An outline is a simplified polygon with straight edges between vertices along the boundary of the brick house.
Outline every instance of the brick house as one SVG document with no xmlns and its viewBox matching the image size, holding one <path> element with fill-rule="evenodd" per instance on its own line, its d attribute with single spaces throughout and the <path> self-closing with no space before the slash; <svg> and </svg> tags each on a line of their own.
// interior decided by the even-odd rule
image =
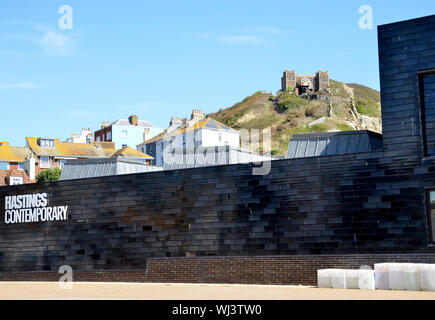
<svg viewBox="0 0 435 320">
<path fill-rule="evenodd" d="M 29 148 L 25 147 L 18 147 L 10 146 L 8 142 L 0 142 L 0 186 L 22 184 L 35 182 L 35 157 Z"/>
</svg>

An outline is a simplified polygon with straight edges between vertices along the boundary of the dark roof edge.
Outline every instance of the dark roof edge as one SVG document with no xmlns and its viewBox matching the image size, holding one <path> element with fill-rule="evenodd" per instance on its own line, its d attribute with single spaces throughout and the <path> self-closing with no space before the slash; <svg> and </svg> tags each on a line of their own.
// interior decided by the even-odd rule
<svg viewBox="0 0 435 320">
<path fill-rule="evenodd" d="M 135 164 L 140 164 L 147 165 L 136 161 L 135 161 L 129 158 L 120 158 L 112 157 L 108 158 L 107 157 L 103 158 L 97 158 L 77 159 L 71 159 L 67 160 L 66 164 L 77 164 L 96 163 L 100 163 L 117 162 L 121 162 Z"/>
<path fill-rule="evenodd" d="M 429 15 L 425 16 L 403 20 L 390 23 L 388 23 L 376 26 L 379 28 L 377 29 L 383 29 L 383 28 L 398 24 L 404 23 L 408 23 L 417 20 L 426 19 L 428 18 L 435 17 L 435 15 Z"/>
</svg>

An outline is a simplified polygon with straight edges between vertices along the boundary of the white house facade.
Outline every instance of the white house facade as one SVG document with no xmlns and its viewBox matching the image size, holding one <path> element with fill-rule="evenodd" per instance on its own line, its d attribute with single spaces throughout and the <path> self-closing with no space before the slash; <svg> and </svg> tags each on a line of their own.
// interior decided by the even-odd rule
<svg viewBox="0 0 435 320">
<path fill-rule="evenodd" d="M 149 140 L 145 141 L 137 146 L 138 151 L 146 153 L 155 158 L 153 164 L 159 166 L 164 166 L 165 162 L 164 157 L 164 151 L 175 149 L 192 150 L 202 147 L 206 147 L 229 146 L 237 148 L 240 146 L 240 133 L 237 131 L 211 118 L 206 118 L 201 110 L 193 110 L 191 120 L 175 118 L 171 118 L 170 126 L 165 131 Z"/>
</svg>

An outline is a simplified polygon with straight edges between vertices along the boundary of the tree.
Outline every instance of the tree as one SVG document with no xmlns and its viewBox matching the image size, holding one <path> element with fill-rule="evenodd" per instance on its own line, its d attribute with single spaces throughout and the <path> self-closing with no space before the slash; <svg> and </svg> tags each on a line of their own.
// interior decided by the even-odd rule
<svg viewBox="0 0 435 320">
<path fill-rule="evenodd" d="M 50 169 L 44 170 L 38 173 L 37 177 L 36 175 L 36 180 L 38 183 L 54 181 L 58 181 L 60 178 L 61 173 L 61 169 L 57 168 L 52 168 L 54 169 Z"/>
</svg>

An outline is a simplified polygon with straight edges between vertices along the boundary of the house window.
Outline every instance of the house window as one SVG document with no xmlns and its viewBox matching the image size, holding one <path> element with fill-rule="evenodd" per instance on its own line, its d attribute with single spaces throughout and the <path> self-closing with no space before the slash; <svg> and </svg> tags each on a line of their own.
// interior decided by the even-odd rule
<svg viewBox="0 0 435 320">
<path fill-rule="evenodd" d="M 150 146 L 149 150 L 151 151 L 149 151 L 151 155 L 153 152 L 153 146 Z"/>
<path fill-rule="evenodd" d="M 7 162 L 0 162 L 0 170 L 9 170 L 9 163 Z"/>
<path fill-rule="evenodd" d="M 97 136 L 96 141 L 99 142 L 100 142 L 100 136 Z"/>
<path fill-rule="evenodd" d="M 24 170 L 24 164 L 22 163 L 18 163 L 18 170 Z"/>
<path fill-rule="evenodd" d="M 12 177 L 11 175 L 10 180 L 10 185 L 19 185 L 23 184 L 23 177 Z"/>
<path fill-rule="evenodd" d="M 121 136 L 121 137 L 125 139 L 126 137 L 127 139 L 127 130 L 123 130 Z"/>
<path fill-rule="evenodd" d="M 106 141 L 108 141 L 112 139 L 112 135 L 110 130 L 108 133 L 107 131 L 106 137 Z"/>
<path fill-rule="evenodd" d="M 54 148 L 55 144 L 54 146 L 54 139 L 40 139 L 40 147 L 47 148 Z"/>
<path fill-rule="evenodd" d="M 50 168 L 50 158 L 46 156 L 41 156 L 40 159 L 40 168 Z"/>
<path fill-rule="evenodd" d="M 423 146 L 424 156 L 435 156 L 435 69 L 427 71 L 419 72 L 419 90 L 420 100 L 421 114 L 423 134 Z"/>
</svg>

